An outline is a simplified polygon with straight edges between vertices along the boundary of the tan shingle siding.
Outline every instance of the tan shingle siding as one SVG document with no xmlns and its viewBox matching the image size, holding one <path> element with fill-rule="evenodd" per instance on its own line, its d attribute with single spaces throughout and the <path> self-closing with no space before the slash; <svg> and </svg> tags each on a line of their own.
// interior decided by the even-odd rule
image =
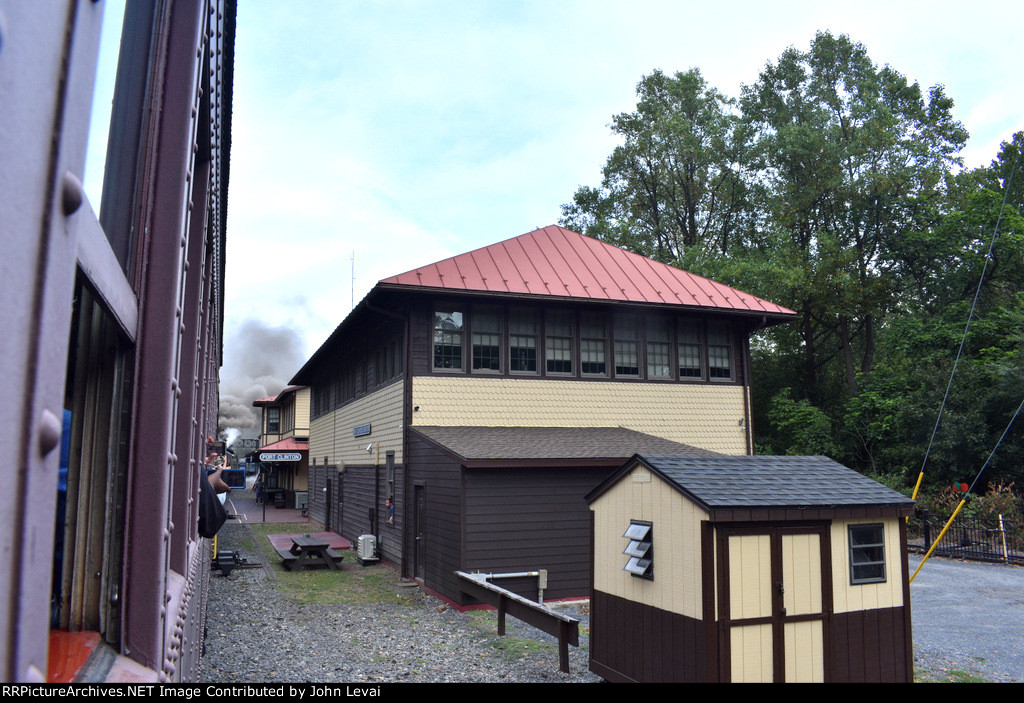
<svg viewBox="0 0 1024 703">
<path fill-rule="evenodd" d="M 415 377 L 413 381 L 413 406 L 420 409 L 413 413 L 413 425 L 452 425 L 550 427 L 622 427 L 725 454 L 746 454 L 746 436 L 740 421 L 744 416 L 743 387 L 733 385 L 559 381 L 544 379 L 499 378 Z"/>
<path fill-rule="evenodd" d="M 365 397 L 344 406 L 313 421 L 310 436 L 310 460 L 321 463 L 326 455 L 332 463 L 372 464 L 377 462 L 376 449 L 368 455 L 365 448 L 371 443 L 380 443 L 380 463 L 384 463 L 387 450 L 394 450 L 397 463 L 402 463 L 402 397 L 403 383 L 394 383 Z M 352 428 L 370 423 L 373 430 L 369 436 L 353 437 Z"/>
</svg>

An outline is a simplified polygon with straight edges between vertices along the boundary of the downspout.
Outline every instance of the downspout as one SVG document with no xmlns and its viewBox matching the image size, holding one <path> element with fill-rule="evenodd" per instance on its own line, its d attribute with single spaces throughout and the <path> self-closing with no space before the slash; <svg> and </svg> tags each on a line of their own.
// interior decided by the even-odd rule
<svg viewBox="0 0 1024 703">
<path fill-rule="evenodd" d="M 751 390 L 752 386 L 751 359 L 749 345 L 749 339 L 751 334 L 767 326 L 767 316 L 762 315 L 760 323 L 749 330 L 744 339 L 744 379 L 743 388 L 746 430 L 746 439 L 747 455 L 754 455 L 754 446 L 752 420 L 752 407 Z"/>
</svg>

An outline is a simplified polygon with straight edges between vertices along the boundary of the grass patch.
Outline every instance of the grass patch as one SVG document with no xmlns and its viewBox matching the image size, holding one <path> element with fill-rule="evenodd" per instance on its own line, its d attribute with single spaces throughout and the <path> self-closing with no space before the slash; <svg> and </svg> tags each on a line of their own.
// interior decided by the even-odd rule
<svg viewBox="0 0 1024 703">
<path fill-rule="evenodd" d="M 915 668 L 914 679 L 915 683 L 989 683 L 989 681 L 983 677 L 969 671 L 961 669 L 953 669 L 941 672 L 925 671 Z"/>
<path fill-rule="evenodd" d="M 497 613 L 493 610 L 470 611 L 466 614 L 468 623 L 477 631 L 479 638 L 496 650 L 503 659 L 510 660 L 518 660 L 533 654 L 545 654 L 555 651 L 552 644 L 529 638 L 511 635 L 499 636 L 497 632 Z"/>
<path fill-rule="evenodd" d="M 527 638 L 506 635 L 502 637 L 496 636 L 490 643 L 492 647 L 499 651 L 502 657 L 515 660 L 521 659 L 534 654 L 543 654 L 553 651 L 550 644 Z"/>
<path fill-rule="evenodd" d="M 276 580 L 274 587 L 281 594 L 303 604 L 316 603 L 349 603 L 360 604 L 391 603 L 408 604 L 411 600 L 401 591 L 398 574 L 388 566 L 380 565 L 362 567 L 355 560 L 354 552 L 346 552 L 339 572 L 323 568 L 292 572 L 285 569 L 279 556 L 267 537 L 271 534 L 304 534 L 310 530 L 309 523 L 257 523 L 250 526 L 260 549 L 275 572 Z"/>
</svg>

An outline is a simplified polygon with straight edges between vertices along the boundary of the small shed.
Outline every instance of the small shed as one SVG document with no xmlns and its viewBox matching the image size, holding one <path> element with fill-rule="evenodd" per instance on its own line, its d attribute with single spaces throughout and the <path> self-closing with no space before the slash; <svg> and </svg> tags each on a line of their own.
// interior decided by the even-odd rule
<svg viewBox="0 0 1024 703">
<path fill-rule="evenodd" d="M 905 520 L 914 508 L 911 499 L 825 457 L 637 454 L 588 495 L 593 535 L 590 670 L 608 680 L 646 682 L 903 682 L 912 681 L 912 646 Z"/>
</svg>

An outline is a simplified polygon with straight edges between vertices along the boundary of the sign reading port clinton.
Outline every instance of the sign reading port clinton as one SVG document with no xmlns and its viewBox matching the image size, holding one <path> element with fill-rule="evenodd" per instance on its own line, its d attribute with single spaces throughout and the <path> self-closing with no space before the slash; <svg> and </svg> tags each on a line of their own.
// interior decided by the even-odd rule
<svg viewBox="0 0 1024 703">
<path fill-rule="evenodd" d="M 284 452 L 280 453 L 266 452 L 260 453 L 260 462 L 296 462 L 301 460 L 301 453 L 295 452 Z"/>
</svg>

